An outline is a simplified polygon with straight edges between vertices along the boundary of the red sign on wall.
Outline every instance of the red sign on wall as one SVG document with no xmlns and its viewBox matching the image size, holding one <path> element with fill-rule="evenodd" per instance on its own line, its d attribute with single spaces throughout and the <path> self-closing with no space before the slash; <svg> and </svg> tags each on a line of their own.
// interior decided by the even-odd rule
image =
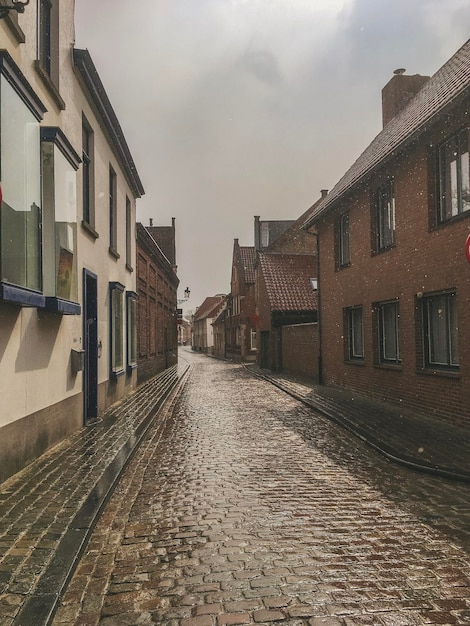
<svg viewBox="0 0 470 626">
<path fill-rule="evenodd" d="M 470 263 L 470 235 L 468 235 L 465 246 L 465 251 L 468 262 Z"/>
</svg>

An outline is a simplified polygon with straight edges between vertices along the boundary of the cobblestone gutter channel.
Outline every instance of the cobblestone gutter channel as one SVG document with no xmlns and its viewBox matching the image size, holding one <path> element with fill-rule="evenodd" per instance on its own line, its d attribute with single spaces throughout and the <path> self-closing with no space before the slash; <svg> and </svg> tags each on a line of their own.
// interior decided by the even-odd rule
<svg viewBox="0 0 470 626">
<path fill-rule="evenodd" d="M 0 625 L 41 626 L 49 623 L 100 514 L 120 477 L 166 400 L 185 383 L 190 367 L 186 361 L 169 369 L 140 387 L 136 392 L 108 411 L 103 418 L 72 436 L 0 486 Z"/>
</svg>

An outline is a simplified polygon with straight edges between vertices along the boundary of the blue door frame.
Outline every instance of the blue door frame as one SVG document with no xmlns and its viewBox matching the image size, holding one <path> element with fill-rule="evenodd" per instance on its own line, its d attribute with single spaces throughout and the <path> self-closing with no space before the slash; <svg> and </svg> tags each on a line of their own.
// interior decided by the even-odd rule
<svg viewBox="0 0 470 626">
<path fill-rule="evenodd" d="M 85 351 L 85 368 L 83 374 L 84 416 L 84 423 L 97 417 L 98 413 L 98 292 L 97 275 L 84 268 L 83 271 L 83 344 Z"/>
</svg>

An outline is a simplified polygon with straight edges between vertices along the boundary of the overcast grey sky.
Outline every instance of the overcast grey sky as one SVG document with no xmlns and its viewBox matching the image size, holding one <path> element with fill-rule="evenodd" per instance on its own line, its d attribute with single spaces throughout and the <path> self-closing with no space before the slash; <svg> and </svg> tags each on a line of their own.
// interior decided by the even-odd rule
<svg viewBox="0 0 470 626">
<path fill-rule="evenodd" d="M 464 0 L 138 0 L 76 0 L 76 45 L 89 50 L 121 124 L 146 192 L 137 205 L 137 219 L 148 226 L 150 216 L 156 225 L 168 225 L 176 217 L 178 274 L 181 280 L 179 298 L 188 285 L 192 295 L 184 310 L 198 307 L 206 296 L 229 291 L 233 238 L 239 238 L 241 245 L 253 245 L 253 216 L 265 219 L 296 219 L 319 197 L 321 189 L 330 189 L 381 129 L 381 90 L 397 68 L 404 67 L 409 74 L 433 74 L 468 38 L 470 31 L 470 2 Z"/>
</svg>

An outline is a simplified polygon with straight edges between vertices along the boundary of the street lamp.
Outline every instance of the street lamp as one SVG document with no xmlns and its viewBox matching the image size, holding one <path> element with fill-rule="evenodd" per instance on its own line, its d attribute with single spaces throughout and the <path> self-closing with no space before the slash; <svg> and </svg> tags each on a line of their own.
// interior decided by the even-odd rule
<svg viewBox="0 0 470 626">
<path fill-rule="evenodd" d="M 11 10 L 15 11 L 18 13 L 24 13 L 25 8 L 29 3 L 30 0 L 11 0 L 12 4 L 10 5 L 4 5 L 0 7 L 0 19 L 4 18 L 8 15 Z"/>
<path fill-rule="evenodd" d="M 190 296 L 190 291 L 189 287 L 187 287 L 184 292 L 184 298 L 178 300 L 178 304 L 181 304 L 189 300 Z"/>
</svg>

